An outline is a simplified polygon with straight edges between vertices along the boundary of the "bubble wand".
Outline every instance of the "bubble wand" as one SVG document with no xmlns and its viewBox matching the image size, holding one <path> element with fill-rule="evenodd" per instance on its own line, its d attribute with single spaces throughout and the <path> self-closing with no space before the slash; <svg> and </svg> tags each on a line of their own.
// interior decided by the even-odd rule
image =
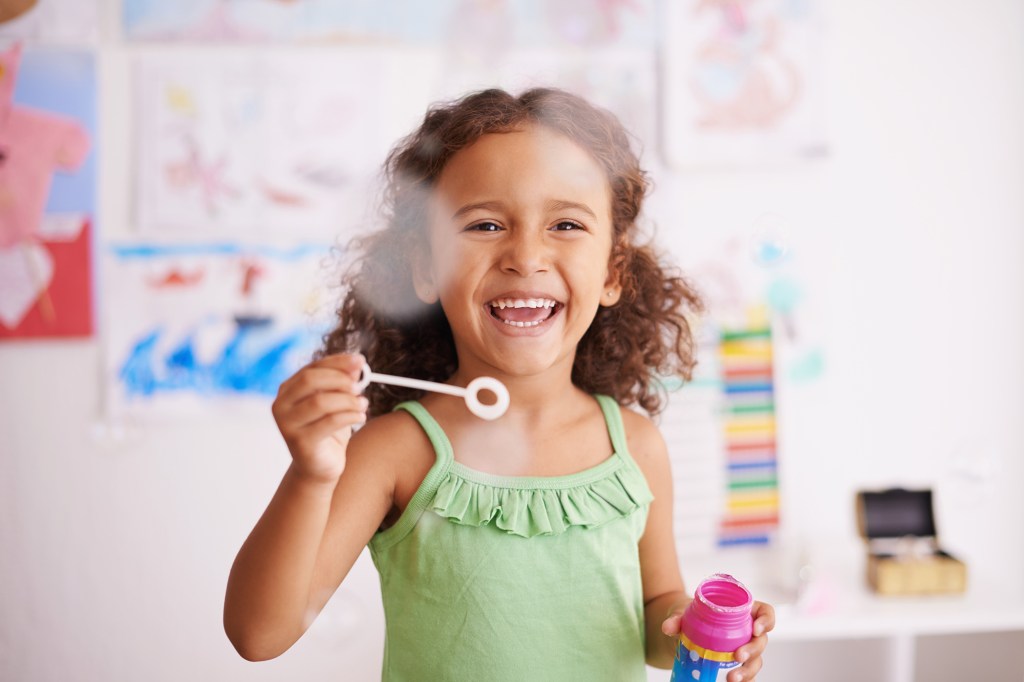
<svg viewBox="0 0 1024 682">
<path fill-rule="evenodd" d="M 507 410 L 510 400 L 509 393 L 505 385 L 495 378 L 485 376 L 474 379 L 464 388 L 441 383 L 372 372 L 369 366 L 364 364 L 356 388 L 361 392 L 371 381 L 373 382 L 447 394 L 463 398 L 469 411 L 483 420 L 494 420 L 502 416 Z M 488 405 L 479 401 L 479 393 L 484 390 L 490 390 L 496 397 L 495 403 Z"/>
</svg>

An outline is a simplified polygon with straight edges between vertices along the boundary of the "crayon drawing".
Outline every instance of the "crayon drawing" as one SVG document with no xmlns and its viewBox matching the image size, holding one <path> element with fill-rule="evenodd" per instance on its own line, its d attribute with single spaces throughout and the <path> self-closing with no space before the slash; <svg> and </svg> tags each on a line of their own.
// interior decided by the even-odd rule
<svg viewBox="0 0 1024 682">
<path fill-rule="evenodd" d="M 92 309 L 91 227 L 95 198 L 95 159 L 91 151 L 95 116 L 95 75 L 92 55 L 80 51 L 31 49 L 23 52 L 19 43 L 0 52 L 0 339 L 90 336 L 93 328 Z"/>
<path fill-rule="evenodd" d="M 158 41 L 279 42 L 337 41 L 430 44 L 487 38 L 491 44 L 548 45 L 555 41 L 564 45 L 652 45 L 655 35 L 655 0 L 560 0 L 554 3 L 532 0 L 505 2 L 498 0 L 440 0 L 426 4 L 417 0 L 363 0 L 340 3 L 333 0 L 178 0 L 172 3 L 155 0 L 124 0 L 123 22 L 128 39 Z"/>
<path fill-rule="evenodd" d="M 656 112 L 650 105 L 657 97 L 654 50 L 645 49 L 609 49 L 589 51 L 572 51 L 528 48 L 510 50 L 501 54 L 490 53 L 487 60 L 475 59 L 473 54 L 445 54 L 436 70 L 440 74 L 437 99 L 456 97 L 469 91 L 490 87 L 502 87 L 514 93 L 533 87 L 560 87 L 571 91 L 614 113 L 634 135 L 644 140 L 655 140 Z"/>
<path fill-rule="evenodd" d="M 106 265 L 107 366 L 111 410 L 185 411 L 224 399 L 249 398 L 264 401 L 275 394 L 280 382 L 309 360 L 323 333 L 324 293 L 330 287 L 320 278 L 328 248 L 314 245 L 279 248 L 228 243 L 207 243 L 192 245 L 117 245 L 110 247 Z"/>
<path fill-rule="evenodd" d="M 335 236 L 364 216 L 379 164 L 401 129 L 395 118 L 403 108 L 390 97 L 388 59 L 374 52 L 308 50 L 297 54 L 251 57 L 231 55 L 207 56 L 145 57 L 138 66 L 140 133 L 138 219 L 142 230 L 234 234 L 257 232 L 275 235 Z"/>
<path fill-rule="evenodd" d="M 666 155 L 672 164 L 683 167 L 745 166 L 771 164 L 821 156 L 826 152 L 823 103 L 820 79 L 820 24 L 816 2 L 793 3 L 782 0 L 694 0 L 666 4 L 663 120 Z"/>
<path fill-rule="evenodd" d="M 84 45 L 93 43 L 99 36 L 99 0 L 8 0 L 0 3 L 0 40 L 7 38 L 78 44 Z"/>
<path fill-rule="evenodd" d="M 814 247 L 789 235 L 786 218 L 766 213 L 747 232 L 695 240 L 683 268 L 704 299 L 706 313 L 692 321 L 697 339 L 698 361 L 692 381 L 680 386 L 678 382 L 666 385 L 670 401 L 659 422 L 672 458 L 676 492 L 674 513 L 677 545 L 681 554 L 704 554 L 726 546 L 772 544 L 781 525 L 780 460 L 786 460 L 779 436 L 787 427 L 778 403 L 796 411 L 797 402 L 810 396 L 800 389 L 813 389 L 824 372 L 824 352 L 816 317 L 814 291 L 807 289 L 806 250 Z"/>
</svg>

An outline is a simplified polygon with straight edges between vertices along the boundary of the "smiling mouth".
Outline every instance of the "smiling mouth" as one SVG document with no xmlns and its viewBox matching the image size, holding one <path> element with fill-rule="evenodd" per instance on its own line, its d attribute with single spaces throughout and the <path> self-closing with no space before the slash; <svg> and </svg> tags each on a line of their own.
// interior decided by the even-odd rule
<svg viewBox="0 0 1024 682">
<path fill-rule="evenodd" d="M 522 328 L 536 327 L 553 317 L 564 305 L 553 299 L 545 298 L 501 298 L 491 301 L 488 305 L 491 316 L 508 326 Z"/>
</svg>

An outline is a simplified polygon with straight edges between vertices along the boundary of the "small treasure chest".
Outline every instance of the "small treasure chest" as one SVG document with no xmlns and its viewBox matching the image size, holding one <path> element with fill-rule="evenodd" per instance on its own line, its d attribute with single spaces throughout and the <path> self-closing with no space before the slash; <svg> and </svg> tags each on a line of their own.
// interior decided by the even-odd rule
<svg viewBox="0 0 1024 682">
<path fill-rule="evenodd" d="M 884 595 L 913 595 L 959 593 L 966 591 L 966 565 L 938 547 L 931 490 L 909 490 L 897 488 L 876 492 L 862 491 L 857 493 L 857 511 L 859 532 L 866 540 L 868 549 L 867 568 L 867 580 L 875 592 Z"/>
</svg>

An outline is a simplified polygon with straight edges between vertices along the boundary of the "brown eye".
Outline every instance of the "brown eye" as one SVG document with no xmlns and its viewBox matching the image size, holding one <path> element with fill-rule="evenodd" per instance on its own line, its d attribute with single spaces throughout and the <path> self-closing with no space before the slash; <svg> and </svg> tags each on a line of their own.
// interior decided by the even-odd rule
<svg viewBox="0 0 1024 682">
<path fill-rule="evenodd" d="M 469 231 L 496 232 L 502 230 L 501 226 L 493 222 L 487 221 L 474 224 L 466 228 Z"/>
<path fill-rule="evenodd" d="M 552 227 L 551 229 L 557 231 L 562 231 L 583 230 L 585 229 L 583 225 L 574 221 L 561 221 Z"/>
</svg>

